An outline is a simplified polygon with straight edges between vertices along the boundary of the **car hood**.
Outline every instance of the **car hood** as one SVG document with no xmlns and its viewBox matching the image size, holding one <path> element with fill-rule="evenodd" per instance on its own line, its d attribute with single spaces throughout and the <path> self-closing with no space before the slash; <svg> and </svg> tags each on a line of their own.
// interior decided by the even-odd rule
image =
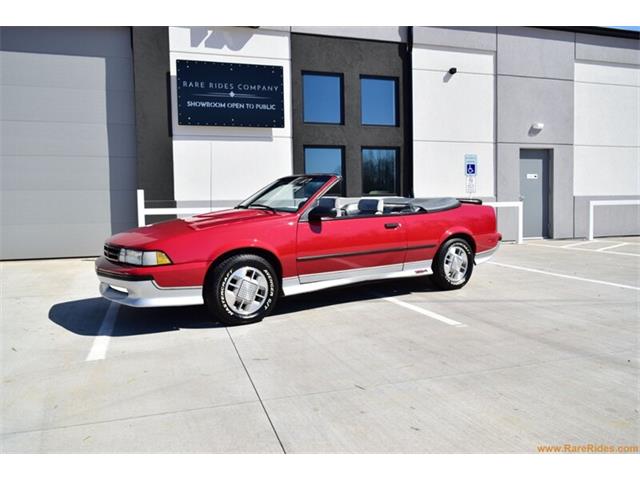
<svg viewBox="0 0 640 480">
<path fill-rule="evenodd" d="M 239 223 L 255 222 L 262 221 L 269 218 L 280 217 L 281 213 L 276 213 L 267 210 L 251 209 L 233 209 L 213 212 L 182 219 L 171 220 L 137 228 L 114 235 L 108 239 L 107 243 L 118 246 L 134 248 L 144 248 L 150 244 L 163 241 L 172 238 L 211 228 L 228 226 Z"/>
</svg>

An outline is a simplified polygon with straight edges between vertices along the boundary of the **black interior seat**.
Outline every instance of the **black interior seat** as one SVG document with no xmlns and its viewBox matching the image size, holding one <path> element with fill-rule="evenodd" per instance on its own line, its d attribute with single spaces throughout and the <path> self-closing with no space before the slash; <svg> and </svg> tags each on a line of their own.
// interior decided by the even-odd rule
<svg viewBox="0 0 640 480">
<path fill-rule="evenodd" d="M 384 210 L 383 200 L 378 198 L 364 198 L 358 201 L 358 215 L 373 215 L 382 214 Z"/>
</svg>

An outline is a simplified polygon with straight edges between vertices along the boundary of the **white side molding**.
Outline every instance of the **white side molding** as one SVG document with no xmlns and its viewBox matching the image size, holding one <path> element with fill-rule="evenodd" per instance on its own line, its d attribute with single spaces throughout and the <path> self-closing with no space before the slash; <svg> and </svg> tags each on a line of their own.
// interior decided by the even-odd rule
<svg viewBox="0 0 640 480">
<path fill-rule="evenodd" d="M 588 230 L 588 240 L 594 240 L 594 207 L 599 206 L 607 206 L 630 205 L 640 205 L 640 199 L 635 200 L 631 199 L 629 200 L 593 200 L 589 201 L 589 207 Z"/>
<path fill-rule="evenodd" d="M 422 276 L 432 274 L 431 265 L 431 259 L 419 262 L 410 262 L 403 265 L 401 264 L 345 270 L 334 272 L 329 272 L 313 275 L 315 281 L 311 283 L 303 283 L 298 276 L 283 278 L 282 283 L 282 289 L 285 296 L 290 296 L 330 288 L 374 280 L 378 280 Z"/>
<path fill-rule="evenodd" d="M 485 205 L 490 206 L 495 209 L 503 207 L 508 208 L 517 208 L 518 212 L 518 230 L 517 243 L 522 245 L 523 241 L 523 201 L 504 201 L 502 202 L 486 202 L 482 204 Z"/>
</svg>

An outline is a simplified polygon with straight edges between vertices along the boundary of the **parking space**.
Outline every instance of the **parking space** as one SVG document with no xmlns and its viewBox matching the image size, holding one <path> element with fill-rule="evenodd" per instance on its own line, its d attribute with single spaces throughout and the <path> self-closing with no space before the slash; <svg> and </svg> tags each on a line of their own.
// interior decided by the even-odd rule
<svg viewBox="0 0 640 480">
<path fill-rule="evenodd" d="M 257 324 L 228 329 L 210 320 L 202 307 L 139 310 L 113 306 L 99 297 L 92 261 L 83 259 L 2 263 L 2 452 L 536 452 L 537 445 L 587 444 L 640 445 L 638 338 L 640 238 L 626 237 L 592 242 L 533 240 L 521 245 L 504 244 L 492 261 L 477 267 L 469 284 L 460 291 L 438 292 L 424 278 L 375 283 L 282 299 L 274 314 Z"/>
</svg>

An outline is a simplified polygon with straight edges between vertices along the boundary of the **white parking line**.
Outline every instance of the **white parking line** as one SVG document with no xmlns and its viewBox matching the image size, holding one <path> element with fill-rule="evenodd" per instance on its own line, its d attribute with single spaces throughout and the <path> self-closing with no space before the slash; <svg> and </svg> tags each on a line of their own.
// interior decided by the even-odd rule
<svg viewBox="0 0 640 480">
<path fill-rule="evenodd" d="M 106 358 L 106 354 L 114 327 L 117 314 L 119 307 L 120 306 L 112 301 L 106 313 L 97 335 L 94 339 L 91 349 L 86 357 L 85 361 L 91 361 L 102 360 Z"/>
<path fill-rule="evenodd" d="M 593 240 L 589 241 L 582 241 L 575 243 L 568 244 L 560 246 L 558 247 L 560 248 L 569 249 L 577 246 L 581 246 L 592 243 L 599 243 L 599 241 L 597 240 Z"/>
<path fill-rule="evenodd" d="M 611 249 L 617 248 L 623 246 L 628 245 L 628 243 L 626 242 L 624 242 L 620 243 L 604 247 L 595 250 L 600 252 L 605 251 Z"/>
<path fill-rule="evenodd" d="M 384 300 L 394 304 L 408 309 L 444 323 L 451 326 L 461 327 L 465 327 L 467 326 L 459 322 L 451 319 L 439 314 L 411 304 L 403 301 L 396 298 L 390 297 L 383 297 L 379 297 Z"/>
<path fill-rule="evenodd" d="M 625 252 L 620 252 L 607 250 L 603 251 L 600 249 L 574 248 L 566 248 L 566 246 L 547 245 L 543 244 L 535 243 L 526 243 L 525 246 L 531 246 L 547 248 L 559 249 L 576 251 L 587 252 L 599 253 L 613 255 L 640 257 L 640 254 Z"/>
<path fill-rule="evenodd" d="M 519 270 L 535 273 L 544 274 L 557 277 L 581 281 L 598 284 L 640 291 L 640 287 L 597 280 L 552 272 L 525 267 L 511 265 L 489 261 L 488 264 Z"/>
</svg>

